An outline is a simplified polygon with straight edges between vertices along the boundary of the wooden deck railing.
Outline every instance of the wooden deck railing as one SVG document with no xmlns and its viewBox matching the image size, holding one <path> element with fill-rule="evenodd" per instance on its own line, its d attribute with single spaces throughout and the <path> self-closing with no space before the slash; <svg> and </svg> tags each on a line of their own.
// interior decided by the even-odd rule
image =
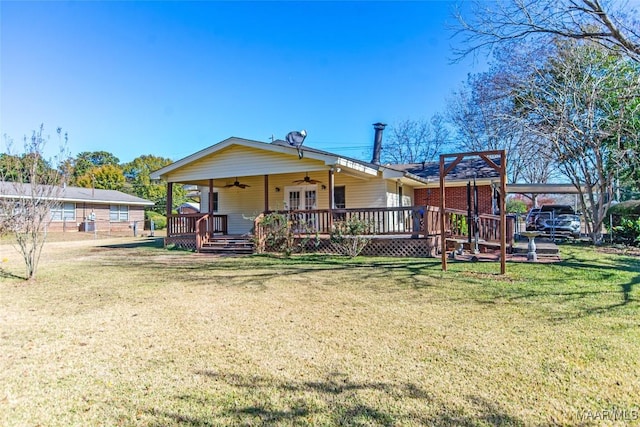
<svg viewBox="0 0 640 427">
<path fill-rule="evenodd" d="M 451 237 L 462 238 L 469 238 L 469 220 L 467 211 L 447 208 L 445 210 L 445 228 L 449 233 Z M 496 242 L 500 240 L 500 216 L 485 214 L 479 214 L 477 224 L 479 238 L 483 240 Z M 507 244 L 511 244 L 513 240 L 513 224 L 507 220 Z M 474 222 L 471 218 L 471 239 L 475 234 Z"/>
<path fill-rule="evenodd" d="M 167 236 L 186 235 L 194 235 L 202 233 L 216 233 L 227 234 L 228 228 L 228 222 L 227 215 L 207 214 L 197 213 L 199 214 L 173 214 L 167 218 Z"/>
<path fill-rule="evenodd" d="M 299 233 L 307 233 L 330 234 L 334 223 L 340 221 L 345 221 L 355 218 L 368 224 L 366 234 L 389 235 L 401 235 L 408 234 L 416 236 L 423 235 L 433 235 L 439 233 L 439 209 L 435 207 L 423 206 L 412 206 L 410 207 L 368 208 L 334 209 L 330 210 L 303 210 L 266 212 L 265 214 L 274 213 L 283 214 L 293 231 Z M 262 215 L 255 220 L 258 225 L 264 216 Z"/>
<path fill-rule="evenodd" d="M 426 206 L 409 206 L 411 207 L 360 208 L 324 210 L 318 209 L 313 210 L 277 211 L 284 216 L 287 224 L 295 234 L 331 234 L 333 224 L 338 221 L 344 221 L 356 218 L 369 224 L 365 234 L 388 235 L 410 235 L 415 238 L 440 234 L 440 221 L 444 220 L 447 237 L 465 238 L 469 237 L 467 211 L 446 208 L 443 220 L 438 207 Z M 167 236 L 194 236 L 196 243 L 196 251 L 200 248 L 204 240 L 215 233 L 228 234 L 228 219 L 226 215 L 199 214 L 175 214 L 168 217 Z M 500 241 L 500 216 L 480 214 L 477 222 L 479 238 L 488 241 Z M 255 237 L 259 240 L 267 233 L 260 224 L 265 215 L 273 212 L 266 212 L 255 219 Z M 507 242 L 511 245 L 513 232 L 511 223 L 507 221 Z M 472 228 L 472 238 L 475 233 Z"/>
</svg>

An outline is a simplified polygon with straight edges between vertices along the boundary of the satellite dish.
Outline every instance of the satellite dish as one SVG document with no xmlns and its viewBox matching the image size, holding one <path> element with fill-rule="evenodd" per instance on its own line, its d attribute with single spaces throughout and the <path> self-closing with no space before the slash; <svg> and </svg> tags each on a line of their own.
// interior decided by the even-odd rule
<svg viewBox="0 0 640 427">
<path fill-rule="evenodd" d="M 293 131 L 288 133 L 285 139 L 288 144 L 292 146 L 297 148 L 298 152 L 298 155 L 300 159 L 304 156 L 302 152 L 301 147 L 307 135 L 306 130 L 302 130 L 300 131 Z"/>
</svg>

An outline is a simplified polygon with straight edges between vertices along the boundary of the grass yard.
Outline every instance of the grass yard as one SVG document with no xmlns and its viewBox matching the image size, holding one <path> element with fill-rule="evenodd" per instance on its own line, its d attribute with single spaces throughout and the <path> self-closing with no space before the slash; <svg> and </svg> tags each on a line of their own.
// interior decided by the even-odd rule
<svg viewBox="0 0 640 427">
<path fill-rule="evenodd" d="M 599 253 L 590 248 L 563 246 L 561 264 L 508 263 L 506 276 L 497 275 L 498 263 L 450 263 L 448 272 L 442 273 L 438 259 L 344 258 L 305 255 L 288 259 L 263 256 L 219 257 L 163 249 L 159 240 L 129 238 L 78 242 L 52 242 L 45 247 L 37 283 L 28 284 L 13 275 L 23 275 L 21 260 L 9 245 L 0 245 L 0 426 L 121 426 L 315 425 L 450 426 L 499 425 L 625 425 L 640 424 L 640 257 Z"/>
</svg>

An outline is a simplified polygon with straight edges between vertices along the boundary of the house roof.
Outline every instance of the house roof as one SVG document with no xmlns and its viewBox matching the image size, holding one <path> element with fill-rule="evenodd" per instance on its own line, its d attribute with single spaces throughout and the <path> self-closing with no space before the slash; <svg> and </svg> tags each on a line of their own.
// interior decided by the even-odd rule
<svg viewBox="0 0 640 427">
<path fill-rule="evenodd" d="M 500 173 L 490 166 L 481 158 L 466 158 L 459 162 L 446 176 L 446 180 L 467 181 L 474 179 L 480 181 L 500 179 Z M 432 182 L 439 182 L 440 172 L 440 162 L 428 162 L 426 163 L 416 163 L 388 165 L 391 168 L 410 173 Z M 500 166 L 500 158 L 490 158 L 496 165 Z M 449 166 L 454 160 L 455 159 L 445 162 L 445 168 Z"/>
<path fill-rule="evenodd" d="M 381 171 L 383 179 L 396 179 L 413 186 L 423 186 L 427 184 L 426 180 L 410 172 L 391 168 L 384 165 L 378 165 L 306 146 L 300 148 L 304 158 L 322 161 L 327 166 L 346 168 L 363 175 L 377 176 Z M 151 179 L 166 179 L 169 174 L 196 161 L 233 145 L 243 146 L 298 157 L 298 149 L 279 139 L 269 143 L 234 137 L 232 137 L 204 149 L 151 173 Z"/>
<path fill-rule="evenodd" d="M 154 202 L 115 190 L 94 189 L 70 186 L 66 186 L 58 191 L 44 191 L 40 194 L 59 194 L 54 198 L 62 202 L 87 202 L 103 204 L 121 204 L 135 206 L 153 206 Z M 0 181 L 0 198 L 28 198 L 31 193 L 31 184 Z M 45 187 L 51 188 L 49 185 Z"/>
<path fill-rule="evenodd" d="M 178 208 L 178 209 L 185 208 L 190 208 L 198 211 L 199 213 L 200 209 L 200 203 L 190 202 L 183 202 Z"/>
</svg>

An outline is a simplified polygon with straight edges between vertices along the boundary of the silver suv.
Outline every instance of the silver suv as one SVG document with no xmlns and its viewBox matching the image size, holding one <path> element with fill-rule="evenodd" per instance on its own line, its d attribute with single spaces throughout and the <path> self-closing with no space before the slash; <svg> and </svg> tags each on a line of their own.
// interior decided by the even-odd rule
<svg viewBox="0 0 640 427">
<path fill-rule="evenodd" d="M 544 205 L 536 215 L 535 224 L 536 230 L 540 231 L 546 234 L 568 234 L 575 238 L 580 237 L 581 227 L 580 217 L 575 212 L 571 206 L 567 205 Z"/>
</svg>

